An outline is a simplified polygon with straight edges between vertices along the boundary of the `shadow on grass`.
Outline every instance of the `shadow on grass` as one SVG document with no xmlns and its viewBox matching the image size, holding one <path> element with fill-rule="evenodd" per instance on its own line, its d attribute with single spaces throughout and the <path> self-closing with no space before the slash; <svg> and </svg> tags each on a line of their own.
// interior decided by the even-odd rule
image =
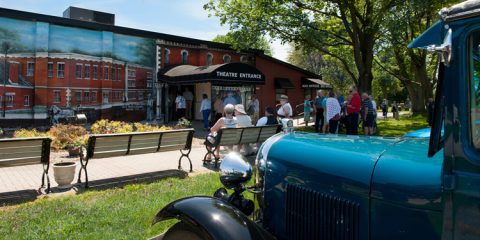
<svg viewBox="0 0 480 240">
<path fill-rule="evenodd" d="M 182 170 L 166 170 L 162 171 L 159 171 L 141 174 L 131 175 L 113 178 L 89 181 L 89 188 L 85 190 L 83 183 L 79 184 L 75 184 L 73 188 L 64 190 L 52 186 L 50 194 L 43 194 L 36 190 L 24 190 L 4 193 L 0 193 L 0 207 L 30 202 L 43 198 L 49 198 L 59 196 L 81 194 L 93 190 L 102 190 L 114 188 L 121 188 L 129 184 L 150 183 L 163 179 L 170 178 L 174 178 L 183 179 L 187 177 L 188 173 Z"/>
</svg>

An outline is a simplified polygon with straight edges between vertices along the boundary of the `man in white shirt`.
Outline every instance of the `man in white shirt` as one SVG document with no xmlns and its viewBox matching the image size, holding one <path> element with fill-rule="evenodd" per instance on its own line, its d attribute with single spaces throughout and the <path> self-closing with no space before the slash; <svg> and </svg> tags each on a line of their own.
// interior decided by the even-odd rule
<svg viewBox="0 0 480 240">
<path fill-rule="evenodd" d="M 194 98 L 192 91 L 191 93 L 188 87 L 186 87 L 184 92 L 183 95 L 183 96 L 186 101 L 186 112 L 185 117 L 188 119 L 192 119 L 192 105 Z"/>
<path fill-rule="evenodd" d="M 177 96 L 175 101 L 176 107 L 176 114 L 177 120 L 183 117 L 185 117 L 186 101 L 184 97 L 178 91 Z"/>
</svg>

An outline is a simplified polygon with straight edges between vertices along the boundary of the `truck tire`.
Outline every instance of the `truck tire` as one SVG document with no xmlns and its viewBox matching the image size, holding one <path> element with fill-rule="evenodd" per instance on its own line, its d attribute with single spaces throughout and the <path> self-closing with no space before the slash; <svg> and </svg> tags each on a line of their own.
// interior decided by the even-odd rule
<svg viewBox="0 0 480 240">
<path fill-rule="evenodd" d="M 165 234 L 163 238 L 163 240 L 187 240 L 185 239 L 193 240 L 207 240 L 211 239 L 211 237 L 203 233 L 201 229 L 194 227 L 190 226 L 190 225 L 183 222 L 178 222 L 168 230 Z"/>
</svg>

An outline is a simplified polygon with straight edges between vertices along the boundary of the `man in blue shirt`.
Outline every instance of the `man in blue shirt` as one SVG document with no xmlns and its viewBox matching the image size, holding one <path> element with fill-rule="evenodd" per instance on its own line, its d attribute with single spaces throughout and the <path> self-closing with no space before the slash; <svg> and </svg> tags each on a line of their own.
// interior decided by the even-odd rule
<svg viewBox="0 0 480 240">
<path fill-rule="evenodd" d="M 325 105 L 323 104 L 324 96 L 323 92 L 320 90 L 318 91 L 317 92 L 317 96 L 315 99 L 316 116 L 315 123 L 315 132 L 317 132 L 322 129 L 323 129 L 324 121 L 324 107 Z"/>
<path fill-rule="evenodd" d="M 231 104 L 235 106 L 237 103 L 238 105 L 237 101 L 233 95 L 234 94 L 230 91 L 229 91 L 226 98 L 224 100 L 224 106 L 228 105 L 226 104 Z"/>
</svg>

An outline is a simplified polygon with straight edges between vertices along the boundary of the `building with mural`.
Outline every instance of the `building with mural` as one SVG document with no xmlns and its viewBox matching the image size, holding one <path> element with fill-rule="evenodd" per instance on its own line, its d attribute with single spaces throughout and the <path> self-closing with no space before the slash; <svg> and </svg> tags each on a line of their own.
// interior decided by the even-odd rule
<svg viewBox="0 0 480 240">
<path fill-rule="evenodd" d="M 266 98 L 260 98 L 262 108 L 268 105 L 273 106 L 280 93 L 291 95 L 293 104 L 301 103 L 304 95 L 312 89 L 302 89 L 301 82 L 307 79 L 318 79 L 319 76 L 289 64 L 264 55 L 260 51 L 237 52 L 224 44 L 122 27 L 110 24 L 44 15 L 0 8 L 0 122 L 3 126 L 12 125 L 47 124 L 53 105 L 62 109 L 71 109 L 78 113 L 85 113 L 89 121 L 104 118 L 136 121 L 144 119 L 166 121 L 174 120 L 172 112 L 173 100 L 177 92 L 190 88 L 196 97 L 194 103 L 200 103 L 202 93 L 206 93 L 210 96 L 219 94 L 221 90 L 240 91 L 245 101 L 252 94 L 256 93 Z M 160 81 L 167 70 L 180 65 L 205 67 L 239 62 L 251 66 L 264 74 L 264 82 L 246 86 L 233 81 L 220 84 L 213 81 L 168 82 Z M 194 104 L 193 115 L 196 119 L 201 118 L 197 112 L 199 104 Z M 290 84 L 278 84 L 279 79 L 287 80 Z M 193 76 L 184 76 L 191 80 Z"/>
</svg>

